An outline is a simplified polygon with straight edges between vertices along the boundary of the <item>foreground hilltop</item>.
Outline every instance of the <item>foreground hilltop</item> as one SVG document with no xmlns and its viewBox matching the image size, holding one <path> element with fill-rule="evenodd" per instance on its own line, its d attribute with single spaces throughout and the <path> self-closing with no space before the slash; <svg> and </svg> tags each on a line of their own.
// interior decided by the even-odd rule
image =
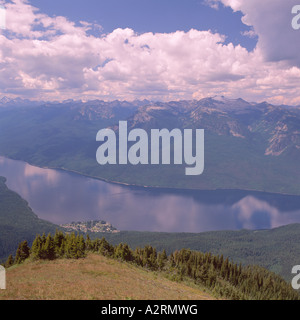
<svg viewBox="0 0 300 320">
<path fill-rule="evenodd" d="M 87 258 L 78 260 L 68 260 L 64 259 L 44 262 L 38 261 L 25 263 L 21 265 L 13 267 L 7 270 L 7 290 L 0 291 L 0 300 L 40 300 L 126 300 L 130 299 L 143 300 L 149 299 L 190 300 L 209 300 L 214 299 L 213 296 L 185 283 L 179 283 L 173 282 L 161 276 L 134 266 L 114 260 L 95 254 L 90 254 Z"/>
<path fill-rule="evenodd" d="M 67 234 L 57 231 L 54 236 L 38 235 L 30 248 L 27 241 L 20 242 L 15 257 L 9 256 L 4 266 L 8 269 L 8 274 L 12 276 L 9 285 L 12 291 L 4 294 L 2 298 L 15 299 L 32 294 L 28 299 L 36 298 L 37 293 L 42 294 L 41 299 L 50 299 L 67 298 L 77 299 L 90 298 L 107 299 L 106 294 L 112 290 L 117 295 L 110 299 L 124 299 L 123 295 L 116 291 L 118 285 L 123 287 L 119 292 L 126 292 L 128 299 L 128 292 L 135 292 L 134 299 L 165 299 L 170 296 L 160 296 L 159 291 L 153 290 L 153 286 L 162 289 L 161 285 L 166 279 L 196 289 L 195 293 L 203 298 L 203 290 L 218 298 L 236 300 L 299 300 L 300 296 L 293 288 L 278 275 L 258 266 L 246 266 L 238 265 L 221 256 L 215 256 L 210 253 L 204 253 L 183 249 L 172 253 L 168 256 L 165 250 L 159 252 L 150 245 L 132 250 L 127 244 L 121 243 L 116 246 L 111 245 L 105 238 L 92 240 L 79 234 Z M 175 286 L 175 291 L 180 292 L 176 299 L 183 299 L 191 293 Z M 139 282 L 141 272 L 145 272 L 158 283 L 143 279 Z M 103 277 L 102 281 L 98 282 L 100 289 L 95 287 L 94 279 L 99 277 Z M 102 266 L 104 261 L 108 267 Z M 169 288 L 169 284 L 165 283 L 165 287 Z M 132 291 L 135 286 L 137 291 Z M 110 280 L 105 282 L 106 277 Z"/>
</svg>

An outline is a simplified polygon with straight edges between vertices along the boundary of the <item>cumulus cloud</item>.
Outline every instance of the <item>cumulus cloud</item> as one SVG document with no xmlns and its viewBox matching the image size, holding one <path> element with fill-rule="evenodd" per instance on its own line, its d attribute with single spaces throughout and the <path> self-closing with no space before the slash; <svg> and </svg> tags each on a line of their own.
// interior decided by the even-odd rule
<svg viewBox="0 0 300 320">
<path fill-rule="evenodd" d="M 107 99 L 150 99 L 167 100 L 200 98 L 220 94 L 233 98 L 241 97 L 250 101 L 265 100 L 276 103 L 300 104 L 299 90 L 300 70 L 293 62 L 296 58 L 289 59 L 268 53 L 266 41 L 261 40 L 263 27 L 258 24 L 259 17 L 254 14 L 254 5 L 245 5 L 243 0 L 221 0 L 225 5 L 229 5 L 235 10 L 243 10 L 245 23 L 252 25 L 254 31 L 259 37 L 259 45 L 252 53 L 239 45 L 225 44 L 225 36 L 211 31 L 191 30 L 187 32 L 179 31 L 171 33 L 147 33 L 139 34 L 131 29 L 117 29 L 110 33 L 96 35 L 91 29 L 101 31 L 101 26 L 83 21 L 77 24 L 64 17 L 51 17 L 42 13 L 25 0 L 14 0 L 6 5 L 7 13 L 7 30 L 0 32 L 0 95 L 18 95 L 35 98 L 59 100 L 70 98 L 90 99 L 94 98 Z M 208 1 L 212 6 L 219 1 Z"/>
<path fill-rule="evenodd" d="M 250 0 L 217 0 L 227 6 L 231 7 L 235 11 L 241 11 L 244 15 L 243 19 L 244 24 L 251 26 L 259 38 L 258 46 L 262 51 L 265 58 L 269 61 L 286 61 L 290 65 L 294 65 L 300 67 L 300 40 L 299 42 L 300 33 L 295 31 L 291 26 L 293 16 L 292 13 L 292 8 L 300 2 L 296 0 Z"/>
</svg>

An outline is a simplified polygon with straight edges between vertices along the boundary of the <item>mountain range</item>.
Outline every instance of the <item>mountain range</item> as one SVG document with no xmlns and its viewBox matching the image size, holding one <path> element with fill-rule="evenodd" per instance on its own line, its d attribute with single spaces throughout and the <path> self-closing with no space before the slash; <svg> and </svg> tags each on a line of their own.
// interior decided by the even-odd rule
<svg viewBox="0 0 300 320">
<path fill-rule="evenodd" d="M 260 103 L 248 102 L 242 99 L 230 99 L 223 97 L 212 97 L 199 100 L 162 102 L 144 101 L 114 101 L 108 102 L 97 100 L 87 102 L 70 100 L 59 102 L 34 102 L 27 100 L 1 98 L 0 104 L 0 155 L 25 161 L 37 166 L 59 168 L 114 182 L 145 186 L 197 189 L 238 189 L 264 191 L 299 195 L 300 126 L 300 106 L 277 106 L 264 102 Z M 118 122 L 127 119 L 129 129 L 140 128 L 147 130 L 166 128 L 170 130 L 176 128 L 205 129 L 205 169 L 202 175 L 191 177 L 184 176 L 183 167 L 179 165 L 133 166 L 100 166 L 96 160 L 96 151 L 100 144 L 96 142 L 96 134 L 101 129 L 109 127 L 118 132 Z"/>
</svg>

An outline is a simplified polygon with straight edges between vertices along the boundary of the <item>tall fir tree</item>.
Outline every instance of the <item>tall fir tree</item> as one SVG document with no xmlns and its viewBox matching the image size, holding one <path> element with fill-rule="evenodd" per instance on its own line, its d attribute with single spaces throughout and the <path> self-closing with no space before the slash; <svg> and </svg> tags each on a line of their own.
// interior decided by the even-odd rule
<svg viewBox="0 0 300 320">
<path fill-rule="evenodd" d="M 15 263 L 18 264 L 22 263 L 24 261 L 29 257 L 30 253 L 30 249 L 28 245 L 28 243 L 26 240 L 20 243 L 16 252 Z"/>
</svg>

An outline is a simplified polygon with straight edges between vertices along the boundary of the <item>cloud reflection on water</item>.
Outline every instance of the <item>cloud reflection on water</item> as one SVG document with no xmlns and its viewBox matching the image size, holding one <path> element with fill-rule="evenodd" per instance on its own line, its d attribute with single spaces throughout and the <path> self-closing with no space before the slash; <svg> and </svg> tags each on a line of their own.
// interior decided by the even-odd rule
<svg viewBox="0 0 300 320">
<path fill-rule="evenodd" d="M 270 195 L 264 199 L 263 193 L 259 198 L 252 195 L 241 195 L 238 191 L 233 198 L 234 190 L 229 194 L 233 201 L 228 200 L 228 192 L 224 192 L 224 199 L 220 202 L 220 192 L 209 192 L 209 201 L 205 201 L 207 192 L 174 192 L 170 191 L 134 188 L 111 184 L 77 175 L 55 170 L 37 168 L 22 162 L 6 159 L 0 157 L 0 175 L 6 177 L 8 187 L 17 192 L 28 201 L 33 210 L 40 218 L 48 220 L 58 224 L 74 221 L 81 221 L 101 219 L 108 221 L 121 230 L 157 231 L 172 232 L 198 232 L 216 230 L 257 229 L 277 227 L 286 224 L 300 222 L 300 197 L 293 197 L 295 210 L 280 209 L 270 203 Z M 283 197 L 280 201 L 281 206 L 286 201 Z"/>
</svg>

